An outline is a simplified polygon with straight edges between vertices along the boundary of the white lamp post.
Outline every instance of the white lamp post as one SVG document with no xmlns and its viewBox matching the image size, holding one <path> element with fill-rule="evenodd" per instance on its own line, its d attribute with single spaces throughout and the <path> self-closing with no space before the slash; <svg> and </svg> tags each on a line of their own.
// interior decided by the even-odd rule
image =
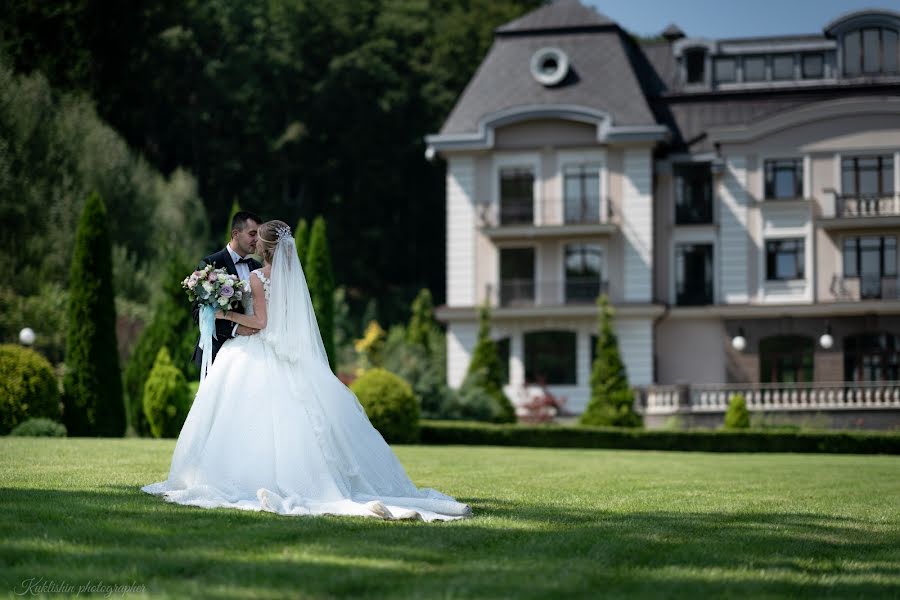
<svg viewBox="0 0 900 600">
<path fill-rule="evenodd" d="M 19 339 L 20 343 L 26 346 L 31 346 L 35 342 L 36 336 L 34 331 L 30 327 L 25 327 L 20 331 L 19 335 Z"/>
</svg>

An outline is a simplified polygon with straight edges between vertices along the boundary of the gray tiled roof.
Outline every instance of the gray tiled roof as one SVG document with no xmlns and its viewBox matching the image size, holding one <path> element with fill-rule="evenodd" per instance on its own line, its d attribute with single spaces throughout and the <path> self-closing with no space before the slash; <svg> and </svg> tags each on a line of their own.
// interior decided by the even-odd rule
<svg viewBox="0 0 900 600">
<path fill-rule="evenodd" d="M 497 36 L 487 56 L 464 91 L 441 130 L 442 134 L 476 132 L 479 123 L 486 115 L 519 106 L 538 105 L 577 105 L 610 113 L 614 125 L 652 125 L 656 123 L 626 52 L 622 31 L 615 27 L 603 31 L 576 33 L 545 34 L 537 36 Z M 559 86 L 546 87 L 535 80 L 530 73 L 530 61 L 535 52 L 543 47 L 558 47 L 569 56 L 570 74 Z"/>
<path fill-rule="evenodd" d="M 562 29 L 579 28 L 594 26 L 615 25 L 614 21 L 592 9 L 581 4 L 580 0 L 558 0 L 527 14 L 496 29 L 496 33 L 514 33 Z"/>
</svg>

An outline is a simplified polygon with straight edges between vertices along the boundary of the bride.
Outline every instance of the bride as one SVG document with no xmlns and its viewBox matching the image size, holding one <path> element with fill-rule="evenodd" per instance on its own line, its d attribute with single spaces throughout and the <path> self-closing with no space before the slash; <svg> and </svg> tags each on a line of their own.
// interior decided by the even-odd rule
<svg viewBox="0 0 900 600">
<path fill-rule="evenodd" d="M 386 519 L 454 520 L 472 515 L 470 507 L 430 488 L 417 489 L 384 439 L 371 424 L 354 394 L 331 372 L 290 228 L 278 220 L 264 223 L 258 231 L 257 254 L 264 257 L 264 268 L 253 271 L 250 277 L 252 303 L 245 314 L 217 312 L 217 316 L 262 331 L 257 335 L 236 337 L 225 342 L 198 391 L 178 439 L 167 480 L 145 486 L 142 490 L 171 502 L 207 508 L 220 507 L 267 511 L 287 515 L 353 515 Z"/>
</svg>

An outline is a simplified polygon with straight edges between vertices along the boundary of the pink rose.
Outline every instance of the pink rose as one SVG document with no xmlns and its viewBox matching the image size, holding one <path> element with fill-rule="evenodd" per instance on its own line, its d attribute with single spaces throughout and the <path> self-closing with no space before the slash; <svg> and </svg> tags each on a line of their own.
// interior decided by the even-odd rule
<svg viewBox="0 0 900 600">
<path fill-rule="evenodd" d="M 211 271 L 207 277 L 207 280 L 211 282 L 213 282 L 217 280 L 217 276 L 216 273 Z"/>
</svg>

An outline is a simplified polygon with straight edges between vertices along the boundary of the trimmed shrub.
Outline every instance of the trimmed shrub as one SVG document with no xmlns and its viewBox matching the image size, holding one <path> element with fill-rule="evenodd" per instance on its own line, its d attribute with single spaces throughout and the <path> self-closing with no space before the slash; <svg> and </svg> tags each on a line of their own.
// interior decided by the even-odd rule
<svg viewBox="0 0 900 600">
<path fill-rule="evenodd" d="M 382 368 L 376 368 L 366 372 L 352 384 L 351 388 L 364 408 L 372 424 L 389 443 L 413 443 L 418 440 L 420 409 L 412 389 L 408 383 L 398 376 Z"/>
<path fill-rule="evenodd" d="M 34 350 L 11 344 L 2 344 L 0 348 L 0 434 L 7 434 L 18 425 L 33 417 L 47 417 L 54 419 L 60 417 L 60 397 L 57 379 L 50 364 L 44 357 Z"/>
<path fill-rule="evenodd" d="M 442 445 L 450 444 L 570 448 L 588 448 L 720 452 L 785 452 L 810 453 L 900 454 L 900 433 L 822 432 L 776 432 L 745 430 L 674 431 L 622 428 L 542 426 L 502 425 L 454 421 L 423 421 L 420 430 L 420 443 Z"/>
<path fill-rule="evenodd" d="M 468 375 L 459 389 L 454 392 L 447 410 L 447 416 L 453 419 L 472 420 L 496 423 L 514 423 L 516 419 L 512 404 L 502 391 L 492 387 L 489 381 L 486 369 L 481 369 Z"/>
<path fill-rule="evenodd" d="M 79 221 L 69 280 L 69 299 L 63 421 L 70 435 L 122 436 L 127 428 L 116 334 L 116 316 L 112 283 L 112 269 L 111 250 L 106 208 L 100 196 L 94 193 L 87 199 Z"/>
<path fill-rule="evenodd" d="M 177 437 L 189 412 L 192 401 L 189 386 L 182 372 L 173 365 L 166 347 L 161 347 L 158 353 L 155 362 L 144 387 L 143 400 L 143 411 L 151 433 L 155 437 Z"/>
<path fill-rule="evenodd" d="M 493 416 L 490 420 L 494 422 L 516 423 L 515 409 L 503 391 L 504 380 L 503 371 L 496 344 L 490 337 L 490 308 L 485 304 L 480 308 L 479 317 L 480 321 L 478 336 L 466 376 L 461 387 L 459 401 L 466 404 L 466 396 L 469 396 L 469 403 L 472 407 L 479 406 L 479 410 L 485 406 L 481 400 L 476 400 L 472 388 L 479 388 L 486 394 L 492 398 L 495 406 L 490 412 Z"/>
<path fill-rule="evenodd" d="M 319 216 L 314 220 L 311 230 L 306 259 L 303 269 L 306 277 L 318 325 L 330 366 L 334 371 L 335 365 L 334 326 L 334 290 L 335 286 L 326 231 L 326 223 L 323 217 Z"/>
<path fill-rule="evenodd" d="M 9 436 L 34 437 L 65 437 L 67 433 L 65 426 L 58 422 L 45 417 L 39 417 L 28 419 L 17 426 L 10 432 Z"/>
<path fill-rule="evenodd" d="M 598 325 L 599 333 L 596 350 L 596 357 L 592 366 L 591 381 L 591 397 L 588 405 L 580 420 L 582 425 L 640 427 L 643 419 L 633 409 L 634 394 L 629 387 L 626 369 L 620 355 L 617 339 L 612 326 L 613 310 L 605 294 L 598 297 Z"/>
<path fill-rule="evenodd" d="M 724 421 L 724 429 L 747 429 L 750 425 L 750 415 L 746 405 L 745 397 L 741 394 L 733 394 L 730 399 L 728 407 L 725 414 Z"/>
</svg>

